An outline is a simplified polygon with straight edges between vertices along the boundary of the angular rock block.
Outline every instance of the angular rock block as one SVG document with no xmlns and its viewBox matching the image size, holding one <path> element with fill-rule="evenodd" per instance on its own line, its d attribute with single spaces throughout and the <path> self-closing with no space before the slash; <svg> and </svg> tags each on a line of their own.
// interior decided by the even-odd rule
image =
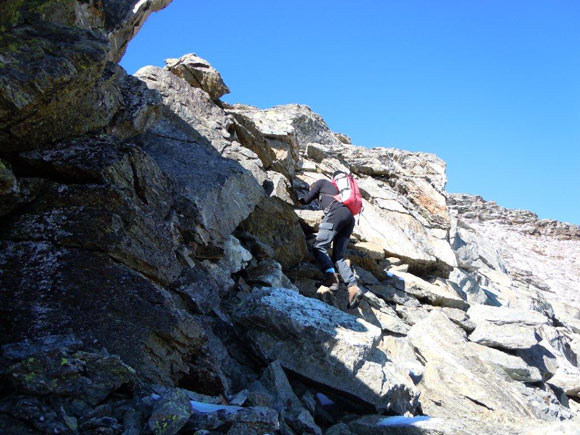
<svg viewBox="0 0 580 435">
<path fill-rule="evenodd" d="M 470 341 L 490 347 L 513 350 L 530 348 L 538 343 L 541 340 L 536 331 L 540 326 L 548 324 L 548 319 L 543 315 L 536 311 L 515 309 L 506 307 L 495 307 L 480 305 L 475 305 L 468 310 L 469 316 L 476 326 L 475 330 L 469 337 Z"/>
<path fill-rule="evenodd" d="M 392 368 L 372 360 L 371 356 L 381 338 L 381 330 L 367 322 L 347 314 L 317 300 L 303 297 L 299 293 L 281 288 L 256 289 L 234 311 L 235 322 L 246 328 L 249 341 L 259 355 L 267 361 L 279 360 L 284 367 L 316 381 L 353 395 L 379 409 L 397 412 L 416 411 L 418 394 L 408 387 L 402 374 L 388 371 Z"/>
</svg>

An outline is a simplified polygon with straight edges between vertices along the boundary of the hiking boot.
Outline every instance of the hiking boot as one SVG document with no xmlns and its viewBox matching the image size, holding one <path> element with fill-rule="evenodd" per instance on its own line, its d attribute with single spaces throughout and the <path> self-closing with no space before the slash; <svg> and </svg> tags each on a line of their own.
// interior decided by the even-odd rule
<svg viewBox="0 0 580 435">
<path fill-rule="evenodd" d="M 356 285 L 352 285 L 348 287 L 348 307 L 349 309 L 353 309 L 358 307 L 362 298 L 363 294 L 362 290 Z"/>
<path fill-rule="evenodd" d="M 330 291 L 334 292 L 338 290 L 339 288 L 339 277 L 337 273 L 335 273 L 327 272 L 321 285 L 330 289 Z"/>
</svg>

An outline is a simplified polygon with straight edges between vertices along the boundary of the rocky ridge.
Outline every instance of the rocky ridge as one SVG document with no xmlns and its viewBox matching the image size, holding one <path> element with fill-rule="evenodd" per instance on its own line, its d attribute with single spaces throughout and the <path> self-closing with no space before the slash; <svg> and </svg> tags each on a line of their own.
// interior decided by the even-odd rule
<svg viewBox="0 0 580 435">
<path fill-rule="evenodd" d="M 208 62 L 194 55 L 168 60 L 165 68 L 143 67 L 133 78 L 115 64 L 150 12 L 164 8 L 170 1 L 66 2 L 43 0 L 27 3 L 10 0 L 0 6 L 0 287 L 0 427 L 4 433 L 230 433 L 321 433 L 332 434 L 407 433 L 577 433 L 580 396 L 580 302 L 578 295 L 580 229 L 571 225 L 539 220 L 531 213 L 504 209 L 477 197 L 446 193 L 445 162 L 431 154 L 354 146 L 346 136 L 331 131 L 320 115 L 301 104 L 263 109 L 218 100 L 229 89 Z M 315 179 L 329 176 L 339 168 L 356 174 L 366 204 L 347 254 L 366 292 L 358 310 L 347 310 L 344 287 L 328 305 L 314 297 L 321 276 L 308 249 L 322 217 L 313 207 L 299 206 L 297 199 Z M 29 65 L 42 65 L 43 75 L 35 77 Z"/>
</svg>

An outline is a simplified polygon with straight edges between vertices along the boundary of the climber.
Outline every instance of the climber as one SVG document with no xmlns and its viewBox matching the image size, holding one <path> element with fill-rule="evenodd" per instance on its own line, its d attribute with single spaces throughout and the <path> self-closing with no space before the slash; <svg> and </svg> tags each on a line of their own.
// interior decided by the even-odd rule
<svg viewBox="0 0 580 435">
<path fill-rule="evenodd" d="M 355 225 L 355 219 L 350 210 L 339 201 L 333 197 L 339 193 L 337 188 L 329 180 L 321 179 L 312 184 L 308 193 L 305 197 L 298 198 L 301 204 L 308 204 L 317 198 L 320 207 L 324 212 L 324 217 L 322 222 L 313 247 L 316 259 L 325 275 L 321 286 L 328 288 L 333 293 L 339 289 L 339 276 L 336 272 L 334 264 L 343 280 L 347 284 L 348 296 L 348 308 L 357 308 L 363 295 L 362 290 L 358 287 L 357 280 L 344 255 Z M 332 260 L 327 252 L 332 242 L 333 248 Z M 345 174 L 337 170 L 333 175 L 333 179 L 339 174 Z"/>
</svg>

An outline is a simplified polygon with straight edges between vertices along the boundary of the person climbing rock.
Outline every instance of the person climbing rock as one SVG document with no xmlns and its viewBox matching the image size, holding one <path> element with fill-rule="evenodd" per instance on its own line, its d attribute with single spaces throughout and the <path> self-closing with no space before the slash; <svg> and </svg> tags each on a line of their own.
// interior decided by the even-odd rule
<svg viewBox="0 0 580 435">
<path fill-rule="evenodd" d="M 355 219 L 351 211 L 340 201 L 335 198 L 339 193 L 338 189 L 332 182 L 325 179 L 320 179 L 312 184 L 306 196 L 299 198 L 300 203 L 308 204 L 317 198 L 320 207 L 324 212 L 324 217 L 322 222 L 313 247 L 315 257 L 321 269 L 324 273 L 324 279 L 318 293 L 323 295 L 322 287 L 328 288 L 333 293 L 339 289 L 339 274 L 347 285 L 348 297 L 348 308 L 355 308 L 359 305 L 363 292 L 358 286 L 356 277 L 345 258 L 345 253 L 355 225 Z M 337 170 L 333 175 L 333 179 L 343 173 Z M 328 250 L 332 243 L 332 259 L 329 255 Z M 337 268 L 339 273 L 335 273 Z"/>
</svg>

